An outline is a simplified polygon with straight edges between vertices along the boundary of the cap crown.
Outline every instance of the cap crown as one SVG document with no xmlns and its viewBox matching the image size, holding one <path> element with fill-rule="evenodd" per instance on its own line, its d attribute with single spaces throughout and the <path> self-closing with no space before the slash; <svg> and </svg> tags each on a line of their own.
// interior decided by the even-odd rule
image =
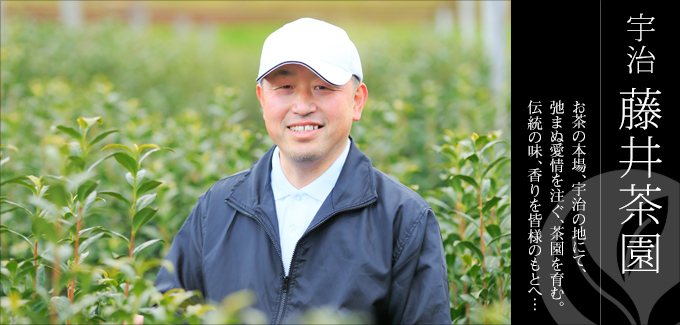
<svg viewBox="0 0 680 325">
<path fill-rule="evenodd" d="M 352 75 L 357 75 L 361 81 L 363 77 L 359 55 L 354 44 L 343 29 L 323 21 L 310 18 L 302 18 L 285 25 L 268 36 L 263 45 L 257 82 L 261 80 L 271 71 L 282 65 L 291 63 L 304 65 L 329 83 L 339 85 L 346 83 Z"/>
</svg>

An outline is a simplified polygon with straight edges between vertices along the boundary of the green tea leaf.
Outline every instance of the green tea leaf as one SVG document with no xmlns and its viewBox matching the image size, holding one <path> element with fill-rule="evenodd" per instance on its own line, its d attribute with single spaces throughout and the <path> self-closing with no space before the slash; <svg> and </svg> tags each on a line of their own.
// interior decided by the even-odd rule
<svg viewBox="0 0 680 325">
<path fill-rule="evenodd" d="M 484 179 L 482 180 L 481 189 L 481 197 L 484 198 L 487 196 L 490 188 L 490 180 L 488 179 Z"/>
<path fill-rule="evenodd" d="M 34 217 L 33 213 L 23 206 L 22 205 L 6 199 L 2 198 L 1 200 L 0 198 L 0 202 L 3 203 L 13 206 L 24 211 L 30 215 L 32 217 Z"/>
<path fill-rule="evenodd" d="M 450 211 L 451 209 L 447 204 L 433 197 L 427 197 L 426 200 L 429 204 L 432 204 L 438 206 L 442 208 L 446 211 Z"/>
<path fill-rule="evenodd" d="M 138 149 L 138 154 L 139 154 L 144 150 L 142 149 L 149 148 L 153 148 L 158 150 L 162 150 L 161 149 L 158 145 L 154 144 L 143 144 L 145 145 L 141 145 Z"/>
<path fill-rule="evenodd" d="M 509 232 L 507 233 L 506 233 L 497 237 L 492 240 L 487 244 L 487 248 L 491 246 L 494 242 L 498 241 L 503 238 L 511 235 L 511 233 Z"/>
<path fill-rule="evenodd" d="M 16 275 L 16 272 L 18 268 L 18 262 L 15 260 L 11 260 L 4 266 L 10 274 L 10 278 L 14 279 Z"/>
<path fill-rule="evenodd" d="M 476 189 L 480 188 L 479 187 L 478 183 L 472 177 L 465 175 L 456 175 L 453 177 L 461 180 L 471 185 Z"/>
<path fill-rule="evenodd" d="M 460 211 L 455 211 L 454 209 L 454 213 L 455 213 L 463 217 L 468 220 L 472 223 L 479 228 L 479 221 L 476 220 L 470 216 Z"/>
<path fill-rule="evenodd" d="M 86 211 L 89 210 L 90 206 L 94 203 L 96 198 L 97 198 L 97 190 L 93 191 L 87 196 L 82 205 L 83 216 L 85 216 Z"/>
<path fill-rule="evenodd" d="M 478 155 L 474 154 L 472 154 L 465 158 L 466 159 L 471 163 L 471 165 L 474 169 L 475 170 L 479 170 L 479 160 L 480 162 Z"/>
<path fill-rule="evenodd" d="M 90 245 L 98 240 L 106 234 L 102 232 L 95 235 L 80 243 L 77 254 L 82 254 Z"/>
<path fill-rule="evenodd" d="M 136 179 L 138 184 L 142 182 L 140 181 L 145 177 L 146 173 L 146 171 L 145 169 L 141 169 L 137 172 L 136 177 Z"/>
<path fill-rule="evenodd" d="M 489 136 L 485 135 L 481 136 L 479 136 L 475 141 L 475 147 L 478 148 L 489 142 L 490 139 Z M 482 152 L 480 149 L 479 154 L 481 157 Z"/>
<path fill-rule="evenodd" d="M 467 266 L 472 266 L 472 259 L 471 255 L 467 254 L 463 254 L 461 257 L 463 261 L 464 261 Z"/>
<path fill-rule="evenodd" d="M 441 150 L 441 151 L 450 157 L 452 161 L 456 161 L 458 159 L 458 155 L 455 150 L 454 150 L 450 147 L 447 144 L 445 148 L 444 145 Z"/>
<path fill-rule="evenodd" d="M 161 150 L 159 149 L 152 149 L 144 154 L 139 160 L 139 165 L 141 168 L 141 164 L 144 159 L 146 159 L 151 153 Z"/>
<path fill-rule="evenodd" d="M 69 169 L 70 167 L 71 169 L 75 168 L 81 171 L 84 169 L 85 165 L 85 160 L 78 156 L 72 155 L 68 157 L 69 161 Z"/>
<path fill-rule="evenodd" d="M 70 302 L 68 298 L 63 296 L 57 296 L 51 298 L 50 304 L 54 306 L 55 310 L 57 311 L 58 319 L 58 323 L 63 323 L 72 316 L 71 311 Z"/>
<path fill-rule="evenodd" d="M 154 180 L 150 180 L 142 184 L 139 188 L 137 192 L 138 195 L 142 195 L 144 193 L 157 187 L 162 184 L 162 182 Z"/>
<path fill-rule="evenodd" d="M 88 145 L 91 147 L 92 146 L 97 143 L 101 141 L 109 135 L 115 133 L 120 132 L 120 130 L 116 129 L 111 129 L 113 130 L 108 130 L 99 134 L 90 141 Z"/>
<path fill-rule="evenodd" d="M 103 151 L 109 148 L 114 148 L 123 149 L 129 152 L 132 157 L 133 155 L 134 157 L 135 153 L 132 149 L 125 145 L 119 144 L 109 144 L 102 148 L 101 151 Z"/>
<path fill-rule="evenodd" d="M 458 142 L 459 145 L 464 146 L 470 149 L 470 151 L 474 152 L 475 151 L 475 147 L 474 146 L 470 140 L 462 140 Z"/>
<path fill-rule="evenodd" d="M 140 197 L 137 201 L 135 207 L 138 212 L 150 204 L 154 201 L 157 195 L 158 194 L 152 193 L 154 194 L 148 194 Z"/>
<path fill-rule="evenodd" d="M 51 186 L 47 192 L 46 199 L 52 202 L 58 207 L 68 206 L 70 199 L 70 193 L 66 189 L 63 184 L 58 183 Z"/>
<path fill-rule="evenodd" d="M 500 140 L 494 140 L 496 141 L 492 141 L 485 145 L 479 152 L 480 156 L 484 153 L 484 151 L 497 144 L 502 143 L 506 143 L 506 141 Z"/>
<path fill-rule="evenodd" d="M 27 175 L 26 177 L 30 179 L 28 180 L 31 180 L 35 186 L 35 187 L 39 188 L 41 184 L 42 175 L 40 178 L 39 178 L 32 175 Z"/>
<path fill-rule="evenodd" d="M 99 184 L 99 181 L 88 180 L 79 186 L 77 192 L 77 196 L 80 201 L 82 201 L 86 198 L 96 189 Z"/>
<path fill-rule="evenodd" d="M 112 191 L 101 191 L 97 194 L 110 196 L 122 201 L 130 208 L 131 206 L 131 204 L 129 200 L 120 194 L 116 192 Z"/>
<path fill-rule="evenodd" d="M 506 203 L 502 205 L 497 209 L 497 215 L 498 217 L 502 217 L 505 211 L 510 205 L 510 203 Z"/>
<path fill-rule="evenodd" d="M 115 153 L 113 153 L 101 158 L 93 163 L 89 168 L 88 166 L 87 173 L 88 173 L 96 166 L 105 160 L 115 155 Z"/>
<path fill-rule="evenodd" d="M 153 239 L 148 241 L 147 241 L 137 247 L 133 250 L 133 257 L 137 255 L 140 252 L 151 245 L 158 242 L 162 242 L 165 243 L 165 241 L 161 239 Z"/>
<path fill-rule="evenodd" d="M 49 188 L 50 187 L 49 185 L 45 185 L 41 187 L 39 192 L 37 193 L 37 197 L 39 198 L 43 198 L 46 192 Z"/>
<path fill-rule="evenodd" d="M 510 184 L 504 184 L 496 191 L 495 195 L 501 197 L 505 196 L 505 193 L 509 191 L 510 189 Z M 493 179 L 495 178 L 490 178 Z"/>
<path fill-rule="evenodd" d="M 490 164 L 487 167 L 484 171 L 481 176 L 482 178 L 486 176 L 486 175 L 492 168 L 500 163 L 510 159 L 511 158 L 509 158 L 505 156 L 501 156 L 495 160 Z"/>
<path fill-rule="evenodd" d="M 33 194 L 37 194 L 36 190 L 34 186 L 24 181 L 25 177 L 27 176 L 21 176 L 13 178 L 0 182 L 0 186 L 7 184 L 18 184 L 23 186 L 27 188 L 33 192 Z"/>
<path fill-rule="evenodd" d="M 119 233 L 103 227 L 101 226 L 97 226 L 89 228 L 82 230 L 81 230 L 79 234 L 82 235 L 86 233 L 87 232 L 91 232 L 91 234 L 103 233 L 120 238 L 127 242 L 129 244 L 130 242 L 128 238 L 123 235 Z"/>
<path fill-rule="evenodd" d="M 474 264 L 470 269 L 468 273 L 473 279 L 475 279 L 479 278 L 479 271 L 481 268 L 480 264 Z"/>
<path fill-rule="evenodd" d="M 492 238 L 495 238 L 501 235 L 501 230 L 499 226 L 494 224 L 489 224 L 491 225 L 486 225 L 485 227 L 487 231 Z"/>
<path fill-rule="evenodd" d="M 478 260 L 483 262 L 484 258 L 484 255 L 480 249 L 475 245 L 471 242 L 467 241 L 461 241 L 454 245 L 454 247 L 459 245 L 469 249 L 478 259 Z"/>
<path fill-rule="evenodd" d="M 0 211 L 0 215 L 14 211 L 20 209 L 17 207 L 13 207 L 5 210 L 2 210 Z"/>
<path fill-rule="evenodd" d="M 103 323 L 108 321 L 106 319 L 99 315 L 96 315 L 92 316 L 88 316 L 87 323 Z M 508 322 L 509 324 L 509 321 Z"/>
<path fill-rule="evenodd" d="M 68 135 L 72 138 L 77 141 L 80 141 L 82 137 L 80 133 L 73 128 L 68 126 L 62 125 L 58 125 L 56 128 L 60 131 Z"/>
<path fill-rule="evenodd" d="M 0 225 L 0 233 L 5 233 L 5 232 L 13 234 L 18 236 L 30 245 L 28 246 L 32 248 L 30 249 L 33 249 L 33 244 L 27 237 L 20 233 L 11 229 L 4 225 Z"/>
<path fill-rule="evenodd" d="M 476 292 L 474 292 L 473 291 L 472 296 L 476 298 L 474 299 L 479 299 L 479 295 L 483 294 L 481 293 L 486 293 L 486 289 L 483 289 Z"/>
<path fill-rule="evenodd" d="M 89 130 L 94 123 L 97 123 L 102 124 L 103 122 L 102 118 L 98 116 L 90 118 L 84 117 L 82 117 L 78 118 L 77 121 L 83 131 L 84 134 L 87 134 Z"/>
<path fill-rule="evenodd" d="M 37 274 L 37 281 L 36 286 L 44 288 L 45 286 L 46 279 L 45 274 L 45 268 L 41 263 L 38 267 Z"/>
<path fill-rule="evenodd" d="M 460 235 L 452 230 L 452 231 L 447 234 L 442 234 L 443 240 L 444 238 L 443 242 L 445 246 L 452 245 L 452 243 L 456 242 L 461 240 Z M 441 223 L 444 224 L 446 223 Z"/>
<path fill-rule="evenodd" d="M 479 306 L 479 303 L 476 298 L 468 294 L 459 295 L 460 298 L 471 305 L 472 307 L 476 307 Z"/>
<path fill-rule="evenodd" d="M 40 257 L 32 257 L 32 258 L 24 260 L 18 270 L 17 274 L 17 278 L 22 278 L 27 275 L 29 274 L 30 278 L 35 278 L 35 266 L 32 262 L 36 260 L 36 259 L 40 259 Z"/>
<path fill-rule="evenodd" d="M 5 148 L 10 149 L 16 152 L 18 152 L 19 151 L 17 147 L 13 145 L 9 144 L 0 144 L 0 149 Z"/>
<path fill-rule="evenodd" d="M 125 174 L 126 181 L 131 185 L 129 186 L 134 186 L 135 181 L 134 178 L 130 172 L 129 172 Z"/>
<path fill-rule="evenodd" d="M 129 155 L 123 152 L 118 152 L 114 154 L 114 157 L 118 163 L 131 173 L 136 175 L 138 168 L 138 166 L 134 159 Z"/>
<path fill-rule="evenodd" d="M 485 213 L 497 204 L 501 199 L 500 197 L 494 197 L 485 202 L 483 206 L 482 213 Z"/>
<path fill-rule="evenodd" d="M 38 238 L 44 234 L 50 241 L 55 241 L 59 239 L 58 235 L 54 232 L 54 225 L 49 222 L 43 218 L 35 218 L 32 222 L 31 226 L 31 230 L 34 237 Z"/>
<path fill-rule="evenodd" d="M 133 218 L 133 232 L 135 232 L 142 226 L 149 222 L 153 217 L 156 213 L 158 209 L 156 208 L 146 207 L 135 214 Z"/>
</svg>

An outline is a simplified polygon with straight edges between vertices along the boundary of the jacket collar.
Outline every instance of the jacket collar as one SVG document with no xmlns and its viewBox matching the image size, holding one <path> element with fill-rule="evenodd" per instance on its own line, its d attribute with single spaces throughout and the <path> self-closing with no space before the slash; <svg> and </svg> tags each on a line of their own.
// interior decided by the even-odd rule
<svg viewBox="0 0 680 325">
<path fill-rule="evenodd" d="M 350 135 L 351 144 L 349 153 L 335 186 L 322 205 L 312 221 L 311 226 L 336 212 L 350 209 L 375 200 L 377 196 L 372 170 L 372 164 L 369 158 L 358 149 Z M 271 187 L 271 162 L 275 146 L 272 146 L 251 168 L 239 183 L 235 185 L 226 199 L 228 203 L 256 218 L 270 233 L 270 236 L 278 237 L 278 222 L 273 194 Z"/>
<path fill-rule="evenodd" d="M 333 189 L 338 179 L 350 150 L 351 141 L 347 138 L 343 151 L 331 165 L 327 170 L 322 173 L 319 177 L 300 189 L 295 188 L 289 181 L 283 172 L 279 155 L 280 151 L 279 148 L 275 148 L 272 157 L 271 184 L 275 200 L 285 197 L 293 193 L 302 192 L 318 201 L 319 203 L 323 202 Z"/>
</svg>

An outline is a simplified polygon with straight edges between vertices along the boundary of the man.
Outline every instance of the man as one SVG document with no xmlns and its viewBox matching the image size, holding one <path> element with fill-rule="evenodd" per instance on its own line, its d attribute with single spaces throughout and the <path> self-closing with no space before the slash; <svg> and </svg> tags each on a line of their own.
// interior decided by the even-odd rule
<svg viewBox="0 0 680 325">
<path fill-rule="evenodd" d="M 331 306 L 340 310 L 368 312 L 380 323 L 451 323 L 446 263 L 439 226 L 431 208 L 419 195 L 371 166 L 371 162 L 356 146 L 349 135 L 352 123 L 359 120 L 368 95 L 357 50 L 343 29 L 321 21 L 304 18 L 288 24 L 271 34 L 264 43 L 256 89 L 267 130 L 275 145 L 249 169 L 219 181 L 200 197 L 194 209 L 174 239 L 167 257 L 176 267 L 172 274 L 162 267 L 156 279 L 156 287 L 163 292 L 175 288 L 200 291 L 205 298 L 218 302 L 231 293 L 244 289 L 253 290 L 257 297 L 256 308 L 264 312 L 272 323 L 283 323 L 292 316 L 312 307 Z"/>
</svg>

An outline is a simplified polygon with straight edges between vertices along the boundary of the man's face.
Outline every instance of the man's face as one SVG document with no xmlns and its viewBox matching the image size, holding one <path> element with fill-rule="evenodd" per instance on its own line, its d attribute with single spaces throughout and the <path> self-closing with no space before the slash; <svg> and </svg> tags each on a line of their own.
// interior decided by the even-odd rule
<svg viewBox="0 0 680 325">
<path fill-rule="evenodd" d="M 268 133 L 278 147 L 289 159 L 299 162 L 311 162 L 337 158 L 344 149 L 353 121 L 359 121 L 367 95 L 366 86 L 362 83 L 357 88 L 352 80 L 341 86 L 330 85 L 307 68 L 297 64 L 289 64 L 280 67 L 268 74 L 263 80 L 262 85 L 257 84 L 257 95 L 263 109 L 263 115 Z"/>
</svg>

